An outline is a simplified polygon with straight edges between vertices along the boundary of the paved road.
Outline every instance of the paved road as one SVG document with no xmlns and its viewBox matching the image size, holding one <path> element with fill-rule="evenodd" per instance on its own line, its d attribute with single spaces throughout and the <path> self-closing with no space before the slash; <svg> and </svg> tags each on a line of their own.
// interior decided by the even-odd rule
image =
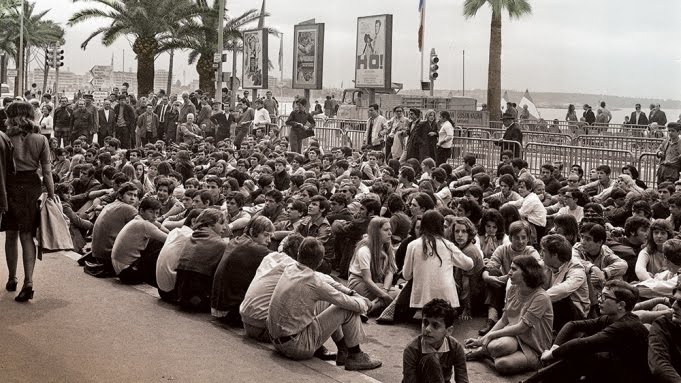
<svg viewBox="0 0 681 383">
<path fill-rule="evenodd" d="M 401 378 L 401 357 L 403 347 L 419 333 L 418 325 L 380 326 L 372 322 L 367 326 L 368 342 L 362 349 L 377 355 L 383 362 L 383 367 L 364 373 L 348 372 L 332 364 L 314 359 L 302 362 L 289 361 L 276 354 L 271 346 L 253 342 L 244 337 L 242 330 L 226 328 L 211 320 L 211 316 L 184 313 L 158 299 L 155 291 L 147 286 L 125 286 L 114 279 L 100 280 L 84 274 L 71 258 L 62 253 L 47 254 L 44 261 L 38 263 L 35 278 L 35 299 L 24 305 L 13 301 L 15 294 L 0 290 L 0 382 L 11 382 L 236 382 L 276 381 L 280 383 L 293 382 L 399 382 Z M 478 363 L 468 363 L 470 382 L 516 382 L 523 377 L 500 378 L 488 366 Z M 472 335 L 481 324 L 480 320 L 457 324 L 455 336 L 459 339 Z M 4 261 L 0 261 L 0 282 L 4 283 L 8 277 Z M 0 249 L 4 249 L 4 238 L 0 238 Z"/>
</svg>

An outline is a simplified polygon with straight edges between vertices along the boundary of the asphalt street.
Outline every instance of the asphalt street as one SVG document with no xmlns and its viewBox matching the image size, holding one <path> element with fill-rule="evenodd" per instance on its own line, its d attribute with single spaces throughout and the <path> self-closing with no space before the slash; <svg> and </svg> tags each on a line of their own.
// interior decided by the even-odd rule
<svg viewBox="0 0 681 383">
<path fill-rule="evenodd" d="M 74 261 L 79 256 L 74 253 L 51 253 L 37 264 L 34 280 L 35 299 L 26 304 L 15 303 L 15 294 L 4 290 L 7 272 L 4 260 L 0 262 L 0 281 L 3 285 L 0 294 L 0 382 L 254 382 L 399 382 L 401 378 L 403 348 L 419 333 L 418 324 L 383 326 L 371 320 L 366 326 L 367 342 L 361 347 L 383 361 L 382 368 L 362 373 L 345 371 L 331 363 L 314 359 L 301 362 L 287 360 L 276 353 L 271 345 L 254 342 L 243 336 L 243 330 L 226 327 L 214 321 L 206 314 L 189 314 L 159 300 L 155 289 L 145 285 L 135 286 L 122 285 L 115 279 L 97 279 L 85 274 Z M 501 378 L 485 363 L 468 363 L 470 382 L 516 382 L 524 377 Z M 481 318 L 466 322 L 457 322 L 454 336 L 461 341 L 473 335 L 482 324 Z M 4 234 L 0 239 L 0 249 L 4 249 Z M 22 280 L 22 268 L 20 264 L 18 280 Z"/>
</svg>

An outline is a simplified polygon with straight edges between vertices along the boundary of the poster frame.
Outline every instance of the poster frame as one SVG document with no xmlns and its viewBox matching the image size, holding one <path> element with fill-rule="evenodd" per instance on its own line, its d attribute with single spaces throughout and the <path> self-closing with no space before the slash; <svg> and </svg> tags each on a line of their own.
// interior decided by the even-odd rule
<svg viewBox="0 0 681 383">
<path fill-rule="evenodd" d="M 268 34 L 266 29 L 255 29 L 242 32 L 244 44 L 242 67 L 242 77 L 241 79 L 242 89 L 268 89 L 269 64 L 268 45 Z M 261 85 L 257 86 L 253 85 L 250 80 L 246 81 L 246 71 L 248 59 L 248 56 L 246 48 L 246 43 L 248 36 L 254 34 L 260 34 L 261 50 L 261 60 L 260 64 L 262 69 L 262 78 Z"/>
<path fill-rule="evenodd" d="M 324 23 L 316 23 L 314 24 L 300 24 L 294 25 L 293 63 L 292 68 L 292 89 L 322 89 L 323 75 L 324 42 Z M 298 67 L 298 41 L 299 31 L 305 31 L 307 30 L 315 30 L 317 33 L 317 40 L 315 46 L 316 65 L 315 70 L 315 79 L 314 84 L 305 84 L 298 81 L 297 71 Z"/>
<path fill-rule="evenodd" d="M 392 69 L 392 50 L 393 18 L 393 14 L 378 14 L 380 15 L 363 16 L 357 18 L 356 35 L 356 53 L 354 58 L 355 72 L 355 87 L 360 88 L 386 89 L 392 87 L 392 79 L 391 75 Z M 384 26 L 385 35 L 384 44 L 383 80 L 381 84 L 373 83 L 362 83 L 358 75 L 360 71 L 365 70 L 357 68 L 357 61 L 360 56 L 360 39 L 359 32 L 361 20 L 366 19 L 375 19 L 378 18 L 382 18 L 382 22 Z"/>
</svg>

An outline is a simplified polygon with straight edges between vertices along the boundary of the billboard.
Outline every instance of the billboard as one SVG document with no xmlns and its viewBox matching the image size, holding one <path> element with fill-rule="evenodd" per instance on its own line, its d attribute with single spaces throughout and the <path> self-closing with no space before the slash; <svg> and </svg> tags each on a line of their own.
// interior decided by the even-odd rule
<svg viewBox="0 0 681 383">
<path fill-rule="evenodd" d="M 294 26 L 294 42 L 292 88 L 297 89 L 322 89 L 323 65 L 324 31 L 324 23 L 318 24 L 300 24 Z"/>
<path fill-rule="evenodd" d="M 392 31 L 392 15 L 387 14 L 373 16 L 359 17 L 357 21 L 357 36 L 355 74 L 355 83 L 356 87 L 372 88 L 389 88 L 391 85 Z"/>
<path fill-rule="evenodd" d="M 268 48 L 267 31 L 262 29 L 243 32 L 244 50 L 243 49 L 242 89 L 259 89 L 268 87 Z"/>
</svg>

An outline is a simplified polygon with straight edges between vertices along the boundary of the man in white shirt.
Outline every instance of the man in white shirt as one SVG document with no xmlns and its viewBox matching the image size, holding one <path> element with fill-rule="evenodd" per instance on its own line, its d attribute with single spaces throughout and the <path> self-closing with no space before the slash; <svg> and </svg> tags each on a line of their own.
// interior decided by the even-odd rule
<svg viewBox="0 0 681 383">
<path fill-rule="evenodd" d="M 270 113 L 264 108 L 264 104 L 262 99 L 257 99 L 254 103 L 255 109 L 254 118 L 253 122 L 254 128 L 261 128 L 266 129 L 267 125 L 271 123 Z"/>
<path fill-rule="evenodd" d="M 367 128 L 365 142 L 367 149 L 382 151 L 385 143 L 385 136 L 389 130 L 389 127 L 385 118 L 379 114 L 379 108 L 377 104 L 369 104 L 368 114 L 369 118 L 367 121 Z"/>
</svg>

